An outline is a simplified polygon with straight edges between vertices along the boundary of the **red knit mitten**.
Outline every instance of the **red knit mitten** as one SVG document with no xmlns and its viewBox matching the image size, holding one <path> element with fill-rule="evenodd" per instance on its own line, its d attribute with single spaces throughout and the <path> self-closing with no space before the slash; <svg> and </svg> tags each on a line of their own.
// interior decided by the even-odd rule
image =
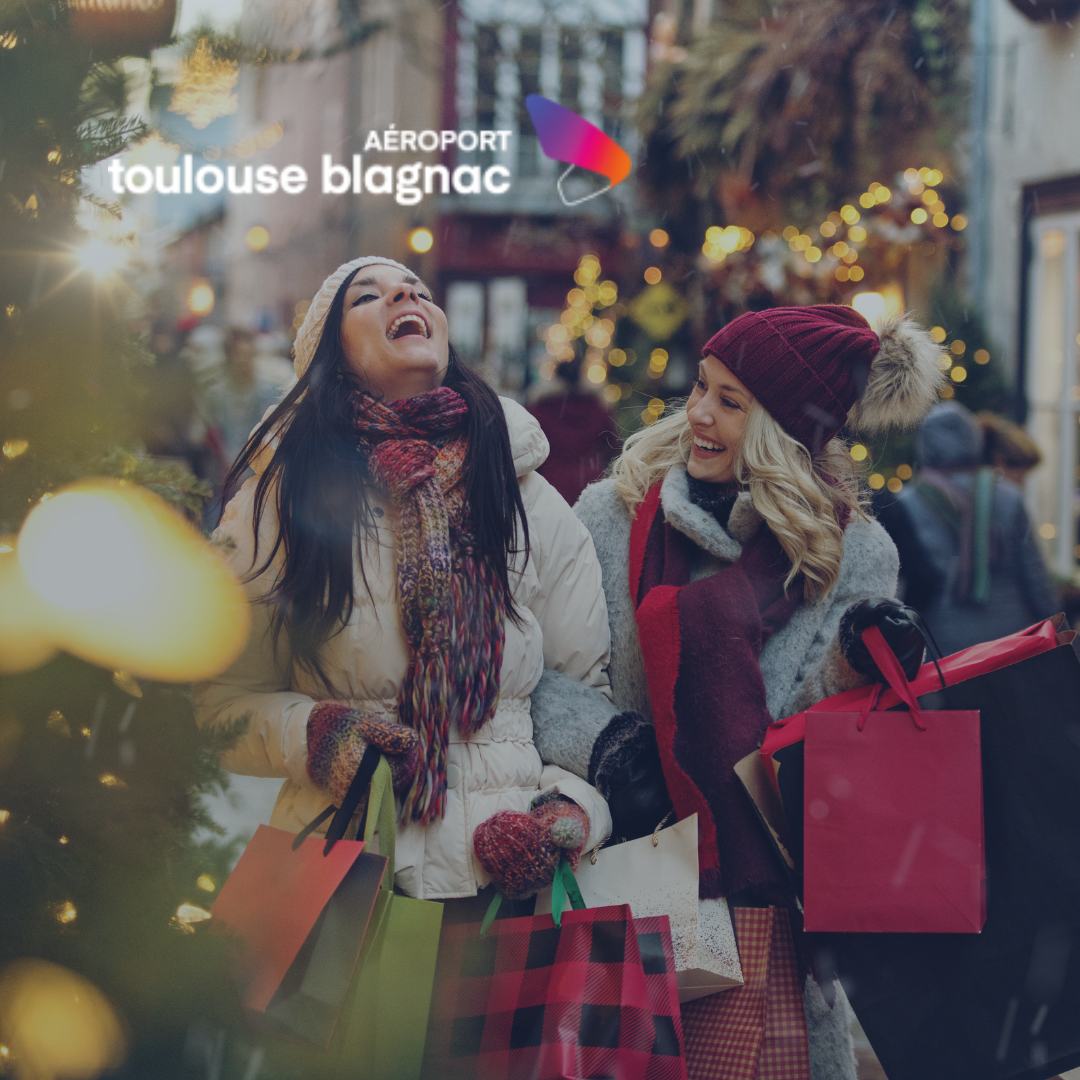
<svg viewBox="0 0 1080 1080">
<path fill-rule="evenodd" d="M 589 819 L 586 811 L 566 798 L 552 793 L 535 801 L 529 814 L 502 810 L 476 828 L 474 835 L 474 852 L 500 892 L 511 899 L 521 899 L 532 895 L 552 882 L 561 855 L 565 853 L 574 868 L 589 834 Z"/>
<path fill-rule="evenodd" d="M 389 761 L 395 792 L 407 789 L 414 779 L 419 763 L 420 738 L 413 729 L 387 720 L 376 714 L 363 714 L 337 701 L 324 701 L 316 704 L 312 710 L 307 724 L 308 774 L 316 785 L 329 791 L 333 802 L 340 806 L 359 767 L 368 744 L 380 747 Z"/>
</svg>

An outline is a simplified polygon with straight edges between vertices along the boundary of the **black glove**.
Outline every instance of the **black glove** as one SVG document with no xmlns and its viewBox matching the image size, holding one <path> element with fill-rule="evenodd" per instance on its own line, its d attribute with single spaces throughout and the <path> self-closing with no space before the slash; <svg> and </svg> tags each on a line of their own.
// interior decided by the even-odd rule
<svg viewBox="0 0 1080 1080">
<path fill-rule="evenodd" d="M 655 728 L 634 711 L 615 715 L 600 734 L 592 750 L 588 779 L 608 802 L 613 822 L 613 838 L 629 840 L 651 834 L 656 827 L 674 809 L 664 779 L 656 738 Z"/>
<path fill-rule="evenodd" d="M 916 620 L 916 612 L 895 599 L 877 598 L 862 601 L 851 606 L 841 617 L 839 632 L 839 644 L 845 659 L 856 672 L 880 679 L 884 678 L 862 639 L 862 632 L 871 626 L 877 626 L 899 661 L 906 677 L 910 680 L 915 677 L 923 661 L 925 642 Z"/>
</svg>

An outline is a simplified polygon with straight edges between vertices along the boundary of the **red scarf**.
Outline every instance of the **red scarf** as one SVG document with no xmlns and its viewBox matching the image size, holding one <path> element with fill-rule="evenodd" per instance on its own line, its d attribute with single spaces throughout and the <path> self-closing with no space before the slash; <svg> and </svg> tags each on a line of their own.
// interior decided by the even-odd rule
<svg viewBox="0 0 1080 1080">
<path fill-rule="evenodd" d="M 653 486 L 639 506 L 632 525 L 630 544 L 630 582 L 665 779 L 679 819 L 698 813 L 700 894 L 704 898 L 733 895 L 747 888 L 786 887 L 786 877 L 733 770 L 736 763 L 759 746 L 772 719 L 766 707 L 765 688 L 758 661 L 765 641 L 788 621 L 802 600 L 802 578 L 796 578 L 785 594 L 783 582 L 792 567 L 775 536 L 764 523 L 744 547 L 737 562 L 700 581 L 689 580 L 697 545 L 666 522 L 660 503 L 660 484 Z"/>
</svg>

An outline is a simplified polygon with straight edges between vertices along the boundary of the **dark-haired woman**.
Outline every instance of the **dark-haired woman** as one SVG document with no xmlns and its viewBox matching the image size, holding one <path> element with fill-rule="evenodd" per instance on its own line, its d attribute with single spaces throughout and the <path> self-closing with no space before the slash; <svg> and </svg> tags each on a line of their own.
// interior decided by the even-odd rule
<svg viewBox="0 0 1080 1080">
<path fill-rule="evenodd" d="M 559 849 L 598 845 L 611 829 L 606 803 L 589 784 L 559 767 L 543 766 L 532 741 L 530 695 L 546 665 L 605 692 L 608 630 L 600 573 L 589 534 L 536 470 L 548 445 L 536 422 L 517 404 L 501 399 L 460 361 L 448 343 L 446 317 L 408 268 L 386 258 L 360 258 L 337 268 L 318 291 L 295 341 L 296 386 L 256 431 L 231 472 L 232 482 L 255 470 L 226 508 L 217 534 L 254 605 L 250 646 L 228 672 L 196 689 L 199 724 L 245 728 L 222 762 L 233 772 L 285 778 L 270 824 L 296 832 L 344 796 L 366 746 L 377 745 L 390 757 L 400 801 L 395 883 L 409 895 L 428 899 L 471 897 L 492 881 L 512 896 L 542 885 Z M 474 852 L 474 833 L 485 822 L 488 842 L 483 864 Z M 507 856 L 502 840 L 524 838 Z"/>
</svg>

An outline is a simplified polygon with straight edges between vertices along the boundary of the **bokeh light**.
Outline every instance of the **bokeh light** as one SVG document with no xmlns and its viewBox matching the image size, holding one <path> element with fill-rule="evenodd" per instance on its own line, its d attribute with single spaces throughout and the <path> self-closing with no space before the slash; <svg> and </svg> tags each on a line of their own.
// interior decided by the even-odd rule
<svg viewBox="0 0 1080 1080">
<path fill-rule="evenodd" d="M 422 254 L 431 250 L 434 242 L 434 238 L 432 233 L 429 229 L 421 227 L 413 230 L 409 235 L 408 240 L 410 248 L 415 252 Z"/>
<path fill-rule="evenodd" d="M 127 1055 L 127 1039 L 124 1028 L 112 1005 L 101 991 L 81 975 L 44 960 L 27 958 L 14 961 L 0 975 L 0 1041 L 9 1049 L 10 1067 L 19 1080 L 85 1080 L 119 1068 Z M 8 1062 L 0 1066 L 6 1076 Z"/>
<path fill-rule="evenodd" d="M 245 241 L 248 247 L 254 251 L 262 251 L 268 246 L 270 237 L 268 230 L 259 224 L 248 229 L 245 237 Z"/>
<path fill-rule="evenodd" d="M 215 302 L 215 296 L 212 286 L 204 279 L 196 279 L 189 288 L 187 299 L 187 307 L 193 314 L 201 316 L 209 314 L 213 309 Z"/>
<path fill-rule="evenodd" d="M 241 587 L 221 558 L 192 526 L 162 500 L 142 488 L 113 481 L 96 481 L 71 487 L 42 502 L 29 515 L 17 540 L 15 560 L 10 554 L 0 557 L 0 668 L 25 671 L 59 648 L 111 670 L 167 681 L 185 682 L 210 677 L 229 666 L 247 642 L 251 615 Z"/>
</svg>

